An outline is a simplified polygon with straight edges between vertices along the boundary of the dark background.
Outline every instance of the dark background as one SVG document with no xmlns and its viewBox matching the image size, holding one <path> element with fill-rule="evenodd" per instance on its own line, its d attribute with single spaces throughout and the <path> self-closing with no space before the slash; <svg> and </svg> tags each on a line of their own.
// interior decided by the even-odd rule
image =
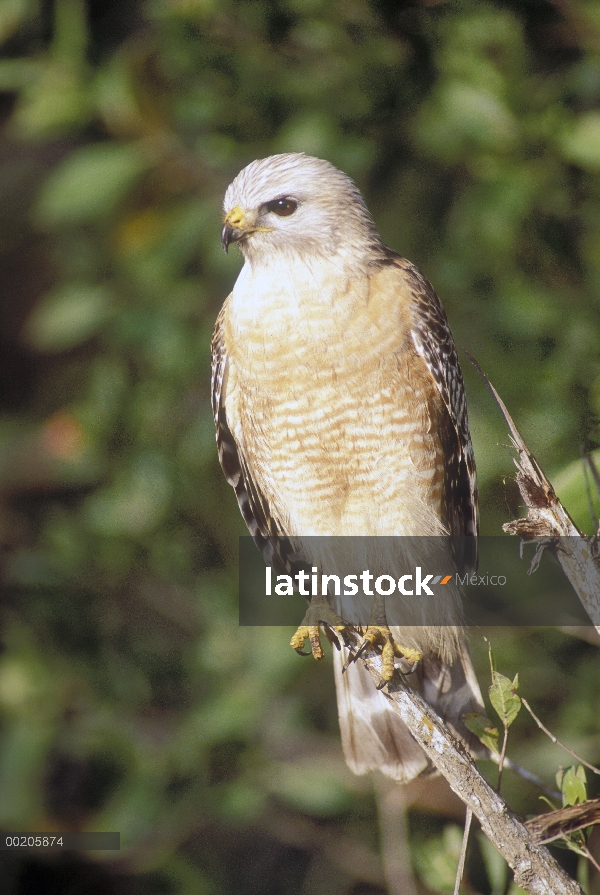
<svg viewBox="0 0 600 895">
<path fill-rule="evenodd" d="M 225 256 L 219 242 L 221 196 L 230 180 L 249 160 L 296 149 L 328 158 L 357 180 L 386 242 L 419 265 L 445 302 L 458 345 L 474 354 L 496 385 L 528 443 L 580 524 L 593 531 L 578 456 L 597 445 L 600 404 L 600 13 L 596 2 L 392 2 L 297 0 L 0 0 L 0 484 L 1 616 L 0 691 L 0 827 L 7 830 L 120 830 L 122 852 L 50 858 L 0 854 L 2 892 L 210 895 L 378 895 L 386 890 L 382 859 L 390 861 L 389 830 L 404 873 L 413 866 L 417 883 L 390 881 L 388 892 L 449 892 L 460 845 L 461 808 L 441 782 L 417 786 L 395 799 L 347 771 L 340 750 L 330 659 L 320 665 L 289 650 L 289 629 L 240 629 L 237 624 L 237 536 L 245 532 L 233 494 L 218 469 L 209 401 L 209 341 L 215 317 L 241 266 L 237 251 Z M 500 672 L 520 675 L 521 690 L 553 732 L 591 761 L 600 761 L 598 730 L 600 671 L 596 646 L 561 630 L 490 630 Z M 520 512 L 505 426 L 480 380 L 463 358 L 480 482 L 483 532 L 493 534 Z M 509 754 L 552 784 L 558 764 L 572 764 L 522 712 L 510 733 Z M 509 886 L 495 852 L 475 835 L 465 891 L 500 894 Z M 543 810 L 538 790 L 507 772 L 502 789 L 521 815 Z M 490 681 L 483 630 L 470 636 L 483 690 Z M 411 802 L 405 842 L 402 837 L 403 805 Z"/>
</svg>

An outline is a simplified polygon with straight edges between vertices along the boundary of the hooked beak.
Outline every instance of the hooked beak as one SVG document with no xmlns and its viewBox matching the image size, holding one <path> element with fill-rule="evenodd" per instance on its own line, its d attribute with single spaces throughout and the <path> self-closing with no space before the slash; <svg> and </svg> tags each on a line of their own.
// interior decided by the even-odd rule
<svg viewBox="0 0 600 895">
<path fill-rule="evenodd" d="M 260 231 L 264 232 L 268 232 L 273 228 L 255 227 L 251 225 L 245 212 L 240 206 L 236 206 L 226 215 L 221 234 L 221 243 L 226 254 L 229 246 L 232 242 L 238 242 L 252 233 Z"/>
<path fill-rule="evenodd" d="M 223 248 L 226 253 L 228 252 L 228 248 L 234 238 L 233 236 L 234 230 L 230 225 L 226 224 L 222 227 L 221 236 L 221 243 Z"/>
</svg>

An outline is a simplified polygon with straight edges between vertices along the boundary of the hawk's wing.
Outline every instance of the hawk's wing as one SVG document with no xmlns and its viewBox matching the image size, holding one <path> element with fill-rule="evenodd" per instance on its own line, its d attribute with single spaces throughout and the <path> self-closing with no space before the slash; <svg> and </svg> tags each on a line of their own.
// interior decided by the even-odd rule
<svg viewBox="0 0 600 895">
<path fill-rule="evenodd" d="M 411 335 L 415 350 L 423 360 L 433 380 L 447 412 L 446 417 L 440 421 L 439 431 L 446 463 L 443 502 L 443 516 L 451 536 L 457 539 L 455 560 L 460 571 L 466 570 L 475 571 L 477 564 L 478 500 L 475 460 L 469 431 L 465 390 L 461 371 L 454 342 L 444 309 L 431 284 L 412 264 L 390 249 L 387 261 L 400 268 L 407 279 L 412 298 L 413 325 Z"/>
<path fill-rule="evenodd" d="M 250 472 L 247 459 L 233 437 L 227 419 L 224 397 L 228 366 L 228 357 L 223 335 L 223 321 L 227 306 L 225 302 L 216 322 L 211 344 L 212 358 L 212 403 L 219 460 L 227 481 L 234 489 L 242 515 L 252 537 L 267 565 L 272 567 L 276 574 L 295 574 L 301 569 L 306 569 L 306 564 L 296 553 L 292 542 L 287 538 L 270 510 L 267 500 L 258 488 Z"/>
</svg>

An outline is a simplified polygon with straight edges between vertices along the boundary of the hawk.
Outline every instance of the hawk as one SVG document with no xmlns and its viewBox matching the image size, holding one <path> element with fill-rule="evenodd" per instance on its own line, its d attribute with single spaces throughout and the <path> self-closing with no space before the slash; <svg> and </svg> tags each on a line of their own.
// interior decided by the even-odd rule
<svg viewBox="0 0 600 895">
<path fill-rule="evenodd" d="M 325 160 L 289 152 L 252 162 L 233 180 L 224 197 L 223 247 L 238 243 L 246 263 L 218 317 L 212 341 L 212 398 L 220 464 L 235 492 L 244 520 L 264 556 L 286 563 L 286 542 L 291 553 L 303 547 L 308 562 L 320 562 L 310 551 L 311 536 L 468 536 L 463 543 L 475 545 L 478 523 L 476 475 L 461 371 L 446 315 L 433 288 L 417 269 L 383 243 L 354 181 Z M 333 656 L 342 742 L 348 766 L 358 774 L 377 768 L 402 783 L 431 770 L 427 758 L 360 663 L 350 663 L 345 648 Z M 466 735 L 461 716 L 482 704 L 457 613 L 445 625 L 387 629 L 385 619 L 373 627 L 369 644 L 381 640 L 390 678 L 396 656 L 402 656 L 415 671 L 416 686 L 457 732 Z M 321 658 L 317 611 L 292 641 L 298 650 L 309 636 L 314 656 Z M 468 547 L 458 561 L 461 568 L 475 568 L 475 546 Z"/>
</svg>

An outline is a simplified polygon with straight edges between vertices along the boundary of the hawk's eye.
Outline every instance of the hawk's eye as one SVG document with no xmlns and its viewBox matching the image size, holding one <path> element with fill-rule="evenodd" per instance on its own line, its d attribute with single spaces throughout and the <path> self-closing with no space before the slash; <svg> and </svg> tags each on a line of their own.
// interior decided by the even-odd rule
<svg viewBox="0 0 600 895">
<path fill-rule="evenodd" d="M 265 206 L 266 210 L 280 216 L 288 216 L 294 213 L 298 206 L 298 204 L 295 200 L 285 197 L 269 201 Z"/>
</svg>

